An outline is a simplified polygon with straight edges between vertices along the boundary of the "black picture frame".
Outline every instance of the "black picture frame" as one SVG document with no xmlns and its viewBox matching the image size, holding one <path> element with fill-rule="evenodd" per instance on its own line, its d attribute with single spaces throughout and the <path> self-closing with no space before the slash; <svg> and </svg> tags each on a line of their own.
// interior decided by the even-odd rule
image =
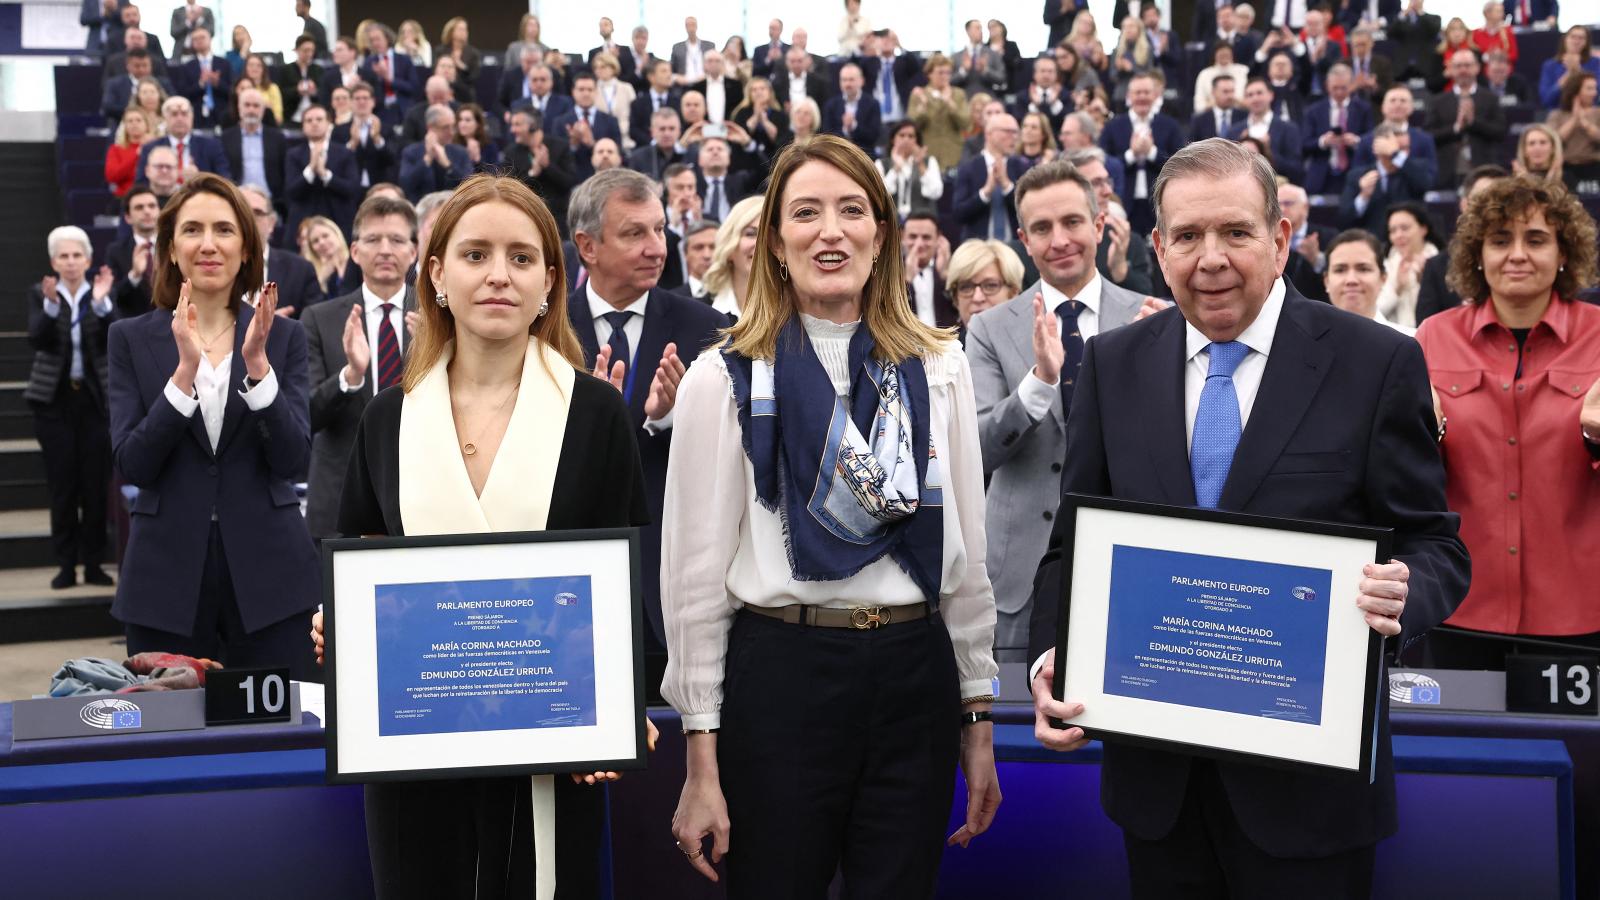
<svg viewBox="0 0 1600 900">
<path fill-rule="evenodd" d="M 1079 510 L 1097 509 L 1164 519 L 1176 519 L 1372 541 L 1372 561 L 1379 564 L 1389 563 L 1394 530 L 1364 525 L 1275 517 L 1229 511 L 1135 501 L 1069 492 L 1063 495 L 1058 517 L 1062 531 L 1061 590 L 1055 647 L 1057 661 L 1065 659 L 1074 603 L 1073 590 Z M 1364 748 L 1357 770 L 1266 753 L 1252 753 L 1124 731 L 1084 727 L 1086 737 L 1108 742 L 1278 768 L 1352 773 L 1371 784 L 1375 774 L 1377 752 L 1378 716 L 1386 686 L 1383 652 L 1385 639 L 1369 628 L 1362 671 L 1364 676 L 1360 747 Z M 1067 666 L 1056 664 L 1051 694 L 1060 701 L 1063 697 Z M 1056 728 L 1079 727 L 1077 723 L 1051 718 L 1051 725 Z"/>
<path fill-rule="evenodd" d="M 642 551 L 639 527 L 620 528 L 327 539 L 321 545 L 323 582 L 324 650 L 327 720 L 325 724 L 326 779 L 328 784 L 354 784 L 612 771 L 637 771 L 646 768 L 645 683 L 641 567 Z M 629 613 L 628 617 L 633 705 L 634 754 L 626 757 L 501 765 L 426 767 L 353 772 L 341 769 L 339 753 L 337 606 L 335 595 L 335 559 L 339 554 L 398 549 L 436 550 L 440 548 L 611 541 L 624 540 L 628 543 Z"/>
</svg>

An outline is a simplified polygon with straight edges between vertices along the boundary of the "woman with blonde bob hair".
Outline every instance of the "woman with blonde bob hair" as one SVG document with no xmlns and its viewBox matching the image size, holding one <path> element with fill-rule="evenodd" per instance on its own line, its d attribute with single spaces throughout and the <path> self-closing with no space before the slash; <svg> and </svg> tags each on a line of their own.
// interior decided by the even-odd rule
<svg viewBox="0 0 1600 900">
<path fill-rule="evenodd" d="M 712 298 L 712 308 L 736 318 L 744 305 L 752 272 L 759 231 L 759 222 L 764 198 L 758 195 L 745 198 L 731 209 L 726 219 L 719 227 L 713 252 L 713 261 L 703 280 L 707 295 Z"/>
<path fill-rule="evenodd" d="M 947 840 L 964 845 L 987 828 L 1000 802 L 992 749 L 994 597 L 986 569 L 982 462 L 970 370 L 951 333 L 920 323 L 908 302 L 897 215 L 873 161 L 847 140 L 826 134 L 791 145 L 776 159 L 760 216 L 754 265 L 742 314 L 721 345 L 701 355 L 679 384 L 663 518 L 661 593 L 669 653 L 662 694 L 679 711 L 688 741 L 688 771 L 672 830 L 687 861 L 710 880 L 727 850 L 730 898 L 822 897 L 836 871 L 843 872 L 844 896 L 927 897 L 934 891 L 958 759 L 969 787 L 964 824 Z"/>
<path fill-rule="evenodd" d="M 581 371 L 582 350 L 566 314 L 566 282 L 557 223 L 543 202 L 516 178 L 481 174 L 466 180 L 442 206 L 421 259 L 417 284 L 419 321 L 402 381 L 371 399 L 359 427 L 341 497 L 339 531 L 351 537 L 585 529 L 636 526 L 648 518 L 639 459 L 626 408 L 617 390 Z M 591 786 L 617 778 L 614 772 L 589 772 L 571 775 L 493 778 L 368 785 L 366 795 L 369 849 L 378 897 L 504 896 L 553 898 L 598 896 L 605 794 Z M 435 840 L 440 823 L 471 823 L 465 839 Z M 322 654 L 321 614 L 313 618 L 313 640 Z M 615 679 L 631 684 L 630 673 L 608 673 Z"/>
<path fill-rule="evenodd" d="M 989 239 L 964 241 L 951 256 L 946 268 L 947 294 L 954 299 L 960 319 L 963 334 L 972 317 L 985 310 L 1021 293 L 1025 269 L 1017 253 L 1001 241 Z"/>
<path fill-rule="evenodd" d="M 1598 228 L 1577 197 L 1557 183 L 1518 175 L 1473 193 L 1451 243 L 1448 283 L 1466 302 L 1424 320 L 1417 332 L 1434 388 L 1449 508 L 1461 514 L 1461 536 L 1474 561 L 1468 596 L 1445 623 L 1453 628 L 1499 635 L 1543 636 L 1566 643 L 1600 647 L 1600 607 L 1592 601 L 1600 563 L 1592 549 L 1600 545 L 1600 481 L 1594 470 L 1600 455 L 1600 309 L 1577 298 L 1596 284 Z M 1500 668 L 1517 643 L 1436 629 L 1424 638 L 1422 664 L 1448 668 Z"/>
</svg>

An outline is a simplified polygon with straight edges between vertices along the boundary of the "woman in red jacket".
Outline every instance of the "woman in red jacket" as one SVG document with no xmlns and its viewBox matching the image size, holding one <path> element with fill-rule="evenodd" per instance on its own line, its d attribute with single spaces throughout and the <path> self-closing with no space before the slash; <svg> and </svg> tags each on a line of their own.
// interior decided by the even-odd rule
<svg viewBox="0 0 1600 900">
<path fill-rule="evenodd" d="M 139 176 L 137 165 L 142 144 L 154 136 L 149 133 L 148 120 L 142 111 L 130 106 L 123 114 L 122 123 L 107 151 L 104 176 L 113 193 L 120 198 L 125 196 Z"/>
<path fill-rule="evenodd" d="M 1546 180 L 1518 175 L 1474 195 L 1451 244 L 1449 284 L 1468 302 L 1427 319 L 1418 331 L 1444 427 L 1440 444 L 1446 468 L 1449 507 L 1461 516 L 1461 535 L 1473 558 L 1469 595 L 1446 624 L 1465 631 L 1435 631 L 1426 638 L 1432 666 L 1500 669 L 1511 643 L 1472 634 L 1533 636 L 1600 647 L 1600 605 L 1593 602 L 1595 584 L 1600 581 L 1600 478 L 1600 308 L 1574 298 L 1596 280 L 1596 225 L 1575 196 Z"/>
</svg>

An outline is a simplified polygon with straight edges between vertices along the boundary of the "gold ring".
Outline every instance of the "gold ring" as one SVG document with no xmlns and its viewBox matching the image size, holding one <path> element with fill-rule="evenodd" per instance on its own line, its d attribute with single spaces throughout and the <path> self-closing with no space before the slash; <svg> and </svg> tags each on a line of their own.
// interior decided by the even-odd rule
<svg viewBox="0 0 1600 900">
<path fill-rule="evenodd" d="M 685 851 L 686 858 L 692 860 L 697 858 L 703 855 L 703 850 L 697 847 L 691 850 Z"/>
</svg>

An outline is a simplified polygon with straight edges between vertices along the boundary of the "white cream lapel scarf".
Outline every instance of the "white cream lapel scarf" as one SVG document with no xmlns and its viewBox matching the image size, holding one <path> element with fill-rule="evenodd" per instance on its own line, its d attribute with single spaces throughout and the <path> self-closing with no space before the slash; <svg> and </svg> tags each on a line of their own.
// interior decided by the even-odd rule
<svg viewBox="0 0 1600 900">
<path fill-rule="evenodd" d="M 399 508 L 406 535 L 447 534 L 545 530 L 576 371 L 557 351 L 530 337 L 517 400 L 481 497 L 475 496 L 462 456 L 451 409 L 447 366 L 453 356 L 454 344 L 447 347 L 439 362 L 404 399 L 399 432 Z M 532 777 L 532 814 L 536 868 L 536 900 L 553 900 L 556 886 L 554 776 Z"/>
</svg>

